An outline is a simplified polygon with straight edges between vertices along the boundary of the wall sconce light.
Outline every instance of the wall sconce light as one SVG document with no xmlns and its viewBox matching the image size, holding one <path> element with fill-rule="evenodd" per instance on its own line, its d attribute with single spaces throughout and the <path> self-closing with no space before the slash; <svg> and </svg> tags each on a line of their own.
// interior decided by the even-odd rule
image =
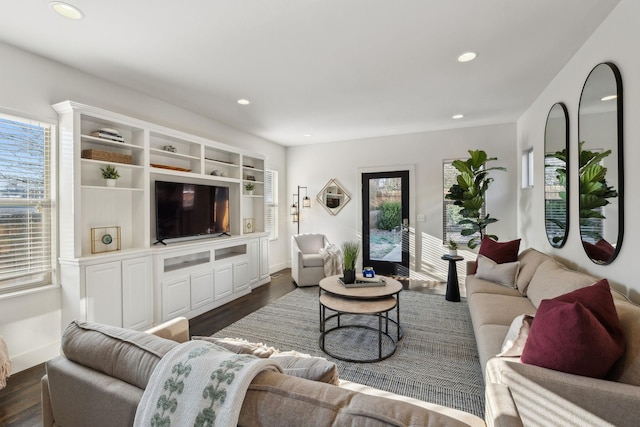
<svg viewBox="0 0 640 427">
<path fill-rule="evenodd" d="M 298 224 L 297 229 L 297 233 L 300 234 L 300 214 L 299 210 L 300 202 L 300 197 L 301 189 L 305 189 L 305 195 L 302 201 L 302 208 L 311 208 L 311 201 L 307 194 L 307 187 L 297 186 L 297 193 L 293 194 L 293 203 L 290 209 L 290 213 L 292 216 L 292 222 L 296 223 Z"/>
</svg>

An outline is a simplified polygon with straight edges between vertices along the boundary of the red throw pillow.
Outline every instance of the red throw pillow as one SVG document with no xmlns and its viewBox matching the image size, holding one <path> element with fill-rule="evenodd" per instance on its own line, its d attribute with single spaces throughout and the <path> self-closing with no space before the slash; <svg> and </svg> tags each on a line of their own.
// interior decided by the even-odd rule
<svg viewBox="0 0 640 427">
<path fill-rule="evenodd" d="M 607 280 L 603 279 L 595 284 L 560 296 L 553 299 L 542 301 L 535 315 L 528 338 L 521 357 L 522 362 L 568 373 L 597 378 L 604 378 L 624 352 L 625 346 L 624 337 Z"/>
<path fill-rule="evenodd" d="M 489 258 L 499 264 L 518 261 L 519 248 L 521 239 L 518 239 L 506 242 L 497 242 L 488 237 L 483 237 L 479 251 L 480 254 Z"/>
<path fill-rule="evenodd" d="M 612 255 L 616 251 L 614 247 L 604 240 L 599 240 L 595 245 L 585 241 L 582 242 L 584 248 L 589 258 L 597 261 L 601 261 L 605 262 L 610 260 Z"/>
</svg>

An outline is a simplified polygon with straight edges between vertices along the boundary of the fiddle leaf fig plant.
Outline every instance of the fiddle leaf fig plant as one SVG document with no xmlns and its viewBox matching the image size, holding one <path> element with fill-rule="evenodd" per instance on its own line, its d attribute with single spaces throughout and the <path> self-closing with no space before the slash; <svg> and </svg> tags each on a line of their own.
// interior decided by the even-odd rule
<svg viewBox="0 0 640 427">
<path fill-rule="evenodd" d="M 454 160 L 451 165 L 458 170 L 457 183 L 451 186 L 445 198 L 449 200 L 453 200 L 455 205 L 461 208 L 460 213 L 463 218 L 458 224 L 468 226 L 461 231 L 462 236 L 474 236 L 466 244 L 471 250 L 478 246 L 484 236 L 497 240 L 497 236 L 486 234 L 486 228 L 489 224 L 497 222 L 497 218 L 493 218 L 488 214 L 482 216 L 482 209 L 485 203 L 487 190 L 494 179 L 488 175 L 490 171 L 506 171 L 505 167 L 486 167 L 487 162 L 497 160 L 497 157 L 488 157 L 484 150 L 468 150 L 470 157 L 466 160 Z"/>
</svg>

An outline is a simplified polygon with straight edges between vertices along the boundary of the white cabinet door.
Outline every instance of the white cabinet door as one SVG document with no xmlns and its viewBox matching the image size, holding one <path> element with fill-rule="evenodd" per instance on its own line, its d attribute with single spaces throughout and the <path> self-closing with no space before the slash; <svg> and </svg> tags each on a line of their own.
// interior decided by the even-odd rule
<svg viewBox="0 0 640 427">
<path fill-rule="evenodd" d="M 172 279 L 168 279 L 162 282 L 162 321 L 166 321 L 186 313 L 190 310 L 190 280 L 189 276 L 182 276 Z"/>
<path fill-rule="evenodd" d="M 151 257 L 141 257 L 141 258 L 122 260 L 122 317 L 123 327 L 136 330 L 145 330 L 152 326 L 153 320 L 153 287 L 152 276 Z"/>
<path fill-rule="evenodd" d="M 264 279 L 269 277 L 269 237 L 261 237 L 260 240 L 260 279 Z"/>
<path fill-rule="evenodd" d="M 231 264 L 217 267 L 214 270 L 215 298 L 217 300 L 228 296 L 233 293 L 233 268 Z"/>
<path fill-rule="evenodd" d="M 233 268 L 233 291 L 236 292 L 242 291 L 250 286 L 250 282 L 249 261 L 244 261 L 242 262 L 234 263 Z"/>
<path fill-rule="evenodd" d="M 214 300 L 214 288 L 213 275 L 212 271 L 209 270 L 191 274 L 191 311 L 204 305 L 212 303 Z"/>
<path fill-rule="evenodd" d="M 85 274 L 86 286 L 86 305 L 87 321 L 107 324 L 115 326 L 122 327 L 122 294 L 121 271 L 121 261 L 115 261 L 98 265 L 87 266 Z"/>
<path fill-rule="evenodd" d="M 260 250 L 259 239 L 252 239 L 248 244 L 249 261 L 250 283 L 254 283 L 259 280 L 260 266 Z"/>
</svg>

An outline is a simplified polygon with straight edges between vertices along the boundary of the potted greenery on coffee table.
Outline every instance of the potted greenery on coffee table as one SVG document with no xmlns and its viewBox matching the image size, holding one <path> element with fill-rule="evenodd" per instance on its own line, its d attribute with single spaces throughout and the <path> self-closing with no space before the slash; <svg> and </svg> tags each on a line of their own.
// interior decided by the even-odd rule
<svg viewBox="0 0 640 427">
<path fill-rule="evenodd" d="M 345 283 L 354 283 L 356 274 L 355 267 L 359 253 L 360 247 L 359 242 L 355 241 L 347 241 L 342 243 L 343 261 L 343 269 L 344 279 L 343 279 Z"/>
</svg>

